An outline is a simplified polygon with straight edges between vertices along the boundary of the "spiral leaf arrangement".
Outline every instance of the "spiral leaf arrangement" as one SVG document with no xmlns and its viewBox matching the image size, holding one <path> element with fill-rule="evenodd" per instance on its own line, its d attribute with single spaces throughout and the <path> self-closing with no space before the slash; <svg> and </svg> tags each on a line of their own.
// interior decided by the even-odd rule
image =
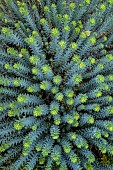
<svg viewBox="0 0 113 170">
<path fill-rule="evenodd" d="M 1 30 L 0 39 L 1 43 L 0 58 L 0 129 L 0 166 L 1 168 L 7 165 L 13 170 L 18 170 L 22 169 L 31 170 L 55 170 L 105 170 L 113 168 L 107 165 L 102 165 L 98 156 L 105 154 L 112 156 L 113 154 L 113 67 L 113 0 L 102 1 L 100 0 L 77 0 L 76 2 L 60 0 L 25 0 L 21 1 L 11 0 L 2 0 L 0 7 Z"/>
</svg>

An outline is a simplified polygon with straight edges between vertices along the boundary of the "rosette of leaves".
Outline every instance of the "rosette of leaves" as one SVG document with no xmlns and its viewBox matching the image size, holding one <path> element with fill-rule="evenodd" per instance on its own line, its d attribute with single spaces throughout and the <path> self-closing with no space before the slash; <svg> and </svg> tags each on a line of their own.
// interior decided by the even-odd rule
<svg viewBox="0 0 113 170">
<path fill-rule="evenodd" d="M 1 31 L 0 38 L 1 43 L 0 48 L 0 127 L 0 167 L 8 166 L 12 170 L 29 169 L 58 170 L 83 170 L 105 170 L 113 168 L 109 164 L 102 165 L 100 160 L 99 155 L 107 155 L 112 157 L 113 153 L 113 50 L 112 46 L 113 38 L 113 0 L 78 0 L 74 3 L 73 1 L 55 0 L 25 0 L 21 1 L 11 0 L 2 0 L 0 6 L 1 11 L 0 16 L 1 21 L 0 28 Z"/>
</svg>

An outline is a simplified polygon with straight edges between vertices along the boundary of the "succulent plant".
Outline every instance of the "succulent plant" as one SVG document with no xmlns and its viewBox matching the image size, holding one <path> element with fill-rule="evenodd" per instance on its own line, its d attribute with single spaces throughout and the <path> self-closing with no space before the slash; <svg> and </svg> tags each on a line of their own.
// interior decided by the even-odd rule
<svg viewBox="0 0 113 170">
<path fill-rule="evenodd" d="M 0 129 L 0 168 L 5 167 L 11 168 L 11 170 L 42 170 L 96 170 L 111 170 L 113 167 L 108 164 L 103 165 L 102 161 L 105 155 L 113 156 L 113 49 L 112 45 L 113 41 L 113 0 L 76 0 L 76 2 L 67 0 L 24 0 L 20 1 L 12 0 L 2 0 L 0 7 L 0 18 L 1 22 L 0 27 L 1 32 L 0 37 L 1 44 L 0 57 Z"/>
</svg>

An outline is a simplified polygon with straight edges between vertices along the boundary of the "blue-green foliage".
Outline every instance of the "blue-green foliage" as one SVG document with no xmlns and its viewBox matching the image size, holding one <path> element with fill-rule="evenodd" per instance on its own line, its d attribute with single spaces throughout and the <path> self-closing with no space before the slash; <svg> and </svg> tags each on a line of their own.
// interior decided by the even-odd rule
<svg viewBox="0 0 113 170">
<path fill-rule="evenodd" d="M 14 0 L 2 0 L 0 6 L 0 27 L 1 31 L 0 38 L 1 43 L 0 48 L 0 139 L 0 169 L 7 167 L 13 170 L 36 170 L 34 169 L 42 170 L 71 170 L 112 170 L 113 168 L 105 159 L 105 155 L 112 158 L 113 152 L 113 44 L 113 0 L 76 0 L 75 2 L 70 0 L 22 0 L 18 1 Z"/>
</svg>

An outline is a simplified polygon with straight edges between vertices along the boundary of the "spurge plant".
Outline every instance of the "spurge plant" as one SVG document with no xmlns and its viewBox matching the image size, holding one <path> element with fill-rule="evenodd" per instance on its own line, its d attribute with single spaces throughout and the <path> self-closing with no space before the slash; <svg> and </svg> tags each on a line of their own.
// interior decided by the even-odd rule
<svg viewBox="0 0 113 170">
<path fill-rule="evenodd" d="M 112 169 L 113 166 L 106 163 L 102 164 L 101 157 L 105 156 L 112 157 L 113 153 L 113 44 L 113 0 L 76 0 L 75 2 L 67 0 L 23 0 L 19 1 L 13 0 L 2 0 L 0 6 L 0 18 L 1 22 L 0 27 L 1 31 L 0 38 L 1 43 L 0 48 L 0 114 L 0 168 L 8 167 L 12 170 L 37 170 L 72 170 L 105 170 Z"/>
</svg>

